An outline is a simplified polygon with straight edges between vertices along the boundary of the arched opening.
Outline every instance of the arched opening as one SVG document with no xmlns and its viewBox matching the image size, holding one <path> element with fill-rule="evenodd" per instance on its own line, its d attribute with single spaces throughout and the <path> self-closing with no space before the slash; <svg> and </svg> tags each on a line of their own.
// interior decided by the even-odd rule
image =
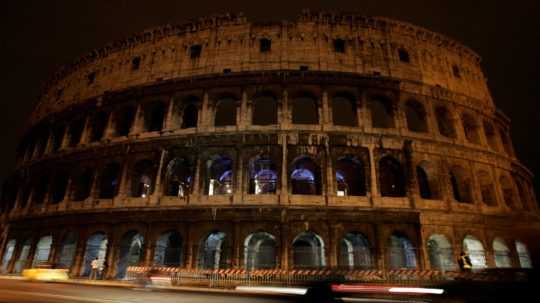
<svg viewBox="0 0 540 303">
<path fill-rule="evenodd" d="M 62 144 L 64 137 L 65 129 L 63 125 L 60 125 L 53 127 L 52 133 L 51 146 L 51 151 L 54 152 L 58 151 L 62 146 Z"/>
<path fill-rule="evenodd" d="M 132 197 L 139 197 L 144 198 L 148 197 L 152 194 L 153 190 L 155 174 L 155 169 L 154 164 L 151 160 L 146 159 L 138 161 L 134 166 L 131 177 L 131 181 L 132 185 L 131 190 Z"/>
<path fill-rule="evenodd" d="M 292 124 L 318 124 L 319 122 L 318 104 L 317 99 L 313 96 L 308 94 L 304 94 L 291 99 L 290 101 L 290 105 L 292 109 Z"/>
<path fill-rule="evenodd" d="M 82 119 L 77 119 L 72 122 L 69 127 L 69 138 L 68 142 L 70 147 L 74 147 L 79 144 L 84 127 L 85 121 L 81 118 Z"/>
<path fill-rule="evenodd" d="M 463 241 L 463 250 L 469 255 L 473 268 L 483 268 L 487 267 L 486 265 L 485 252 L 484 248 L 481 242 L 476 238 L 468 234 Z"/>
<path fill-rule="evenodd" d="M 199 268 L 202 269 L 215 269 L 228 268 L 230 264 L 229 260 L 228 247 L 227 243 L 226 234 L 223 232 L 216 231 L 211 233 L 205 238 L 201 242 L 199 250 L 198 260 Z"/>
<path fill-rule="evenodd" d="M 366 185 L 365 168 L 363 162 L 355 157 L 347 156 L 339 159 L 336 163 L 336 174 L 337 196 L 366 196 Z"/>
<path fill-rule="evenodd" d="M 106 234 L 101 232 L 98 232 L 91 235 L 88 239 L 86 243 L 84 261 L 84 267 L 82 272 L 82 276 L 89 276 L 91 269 L 91 262 L 97 258 L 99 266 L 100 268 L 103 264 L 107 253 L 108 241 Z"/>
<path fill-rule="evenodd" d="M 519 196 L 519 200 L 525 211 L 526 210 L 530 210 L 530 208 L 531 198 L 527 189 L 527 186 L 524 179 L 523 178 L 516 175 L 514 175 L 514 181 L 517 186 L 518 194 Z"/>
<path fill-rule="evenodd" d="M 166 170 L 166 196 L 184 197 L 190 194 L 192 185 L 192 168 L 193 166 L 191 162 L 184 158 L 173 158 L 168 164 Z"/>
<path fill-rule="evenodd" d="M 245 260 L 244 268 L 248 270 L 266 269 L 275 268 L 276 266 L 276 241 L 274 236 L 265 232 L 257 232 L 249 235 L 244 242 L 244 262 Z"/>
<path fill-rule="evenodd" d="M 231 97 L 225 97 L 220 99 L 216 102 L 215 117 L 214 125 L 217 127 L 226 126 L 231 126 L 236 125 L 237 105 L 237 100 Z"/>
<path fill-rule="evenodd" d="M 401 197 L 405 196 L 406 192 L 405 185 L 405 178 L 402 166 L 396 159 L 390 156 L 385 156 L 379 160 L 379 184 L 381 196 L 394 197 Z"/>
<path fill-rule="evenodd" d="M 352 269 L 357 268 L 371 268 L 373 267 L 371 251 L 370 245 L 366 237 L 362 234 L 358 232 L 349 232 L 341 239 L 340 246 L 340 251 L 338 263 L 340 267 Z"/>
<path fill-rule="evenodd" d="M 14 269 L 14 273 L 18 274 L 22 272 L 22 270 L 26 268 L 28 261 L 28 259 L 30 252 L 32 242 L 32 238 L 27 238 L 23 243 L 19 256 L 15 264 Z"/>
<path fill-rule="evenodd" d="M 33 189 L 34 188 L 32 195 L 32 204 L 38 206 L 42 205 L 44 202 L 49 189 L 49 177 L 46 173 L 34 179 Z"/>
<path fill-rule="evenodd" d="M 183 258 L 182 250 L 183 248 L 181 235 L 176 231 L 169 231 L 160 235 L 160 236 L 156 242 L 156 245 L 154 255 L 154 264 L 159 266 L 172 267 L 178 267 L 182 266 L 182 256 Z"/>
<path fill-rule="evenodd" d="M 0 272 L 4 274 L 7 273 L 8 266 L 12 259 L 14 255 L 16 244 L 16 240 L 14 239 L 10 239 L 7 243 L 5 247 L 4 252 L 2 259 L 2 266 Z"/>
<path fill-rule="evenodd" d="M 71 197 L 73 201 L 82 201 L 89 197 L 94 176 L 93 170 L 89 168 L 81 170 L 73 176 L 72 184 L 71 188 L 72 190 Z"/>
<path fill-rule="evenodd" d="M 516 201 L 516 197 L 513 184 L 509 178 L 505 176 L 500 176 L 499 181 L 501 188 L 503 196 L 503 198 L 507 206 L 512 209 L 515 209 L 517 205 Z"/>
<path fill-rule="evenodd" d="M 206 191 L 209 196 L 216 195 L 229 195 L 233 193 L 233 183 L 234 177 L 233 164 L 233 160 L 226 156 L 215 156 L 207 161 L 206 166 L 206 176 L 207 174 Z"/>
<path fill-rule="evenodd" d="M 484 131 L 488 144 L 492 150 L 497 151 L 498 151 L 497 139 L 495 133 L 494 127 L 493 126 L 490 122 L 486 121 L 483 122 L 484 127 Z"/>
<path fill-rule="evenodd" d="M 394 113 L 393 106 L 391 100 L 381 96 L 377 96 L 370 99 L 368 103 L 369 108 L 371 115 L 372 127 L 377 128 L 395 128 L 394 119 Z"/>
<path fill-rule="evenodd" d="M 76 251 L 78 237 L 76 233 L 72 231 L 68 231 L 65 235 L 62 241 L 56 264 L 56 267 L 59 268 L 70 269 L 73 263 Z"/>
<path fill-rule="evenodd" d="M 431 269 L 445 271 L 452 271 L 456 268 L 453 256 L 452 247 L 450 243 L 447 238 L 443 235 L 439 234 L 434 234 L 429 237 L 427 243 L 427 247 Z"/>
<path fill-rule="evenodd" d="M 393 233 L 388 240 L 388 246 L 390 257 L 390 269 L 412 268 L 417 268 L 416 254 L 416 250 L 406 235 L 398 233 Z"/>
<path fill-rule="evenodd" d="M 270 125 L 277 124 L 278 106 L 276 98 L 270 94 L 262 94 L 257 96 L 253 99 L 252 116 L 252 125 Z"/>
<path fill-rule="evenodd" d="M 493 250 L 494 254 L 495 264 L 497 268 L 508 268 L 512 267 L 512 264 L 510 256 L 510 250 L 503 239 L 499 238 L 495 238 L 493 241 Z"/>
<path fill-rule="evenodd" d="M 100 190 L 99 199 L 112 199 L 117 195 L 120 181 L 120 172 L 121 168 L 120 164 L 116 163 L 117 162 L 113 162 L 108 164 L 103 170 L 101 175 L 100 186 Z"/>
<path fill-rule="evenodd" d="M 296 159 L 292 164 L 292 169 L 290 174 L 292 194 L 309 195 L 317 195 L 321 194 L 320 173 L 320 168 L 310 157 L 304 156 Z"/>
<path fill-rule="evenodd" d="M 317 268 L 325 266 L 325 253 L 324 242 L 320 236 L 310 231 L 306 231 L 301 233 L 294 239 L 292 244 L 293 254 L 293 264 L 294 268 Z"/>
<path fill-rule="evenodd" d="M 118 110 L 114 114 L 114 136 L 127 136 L 131 129 L 134 120 L 135 114 L 135 108 L 131 106 L 127 106 Z"/>
<path fill-rule="evenodd" d="M 428 130 L 426 116 L 426 112 L 424 106 L 419 101 L 413 100 L 408 100 L 405 105 L 405 110 L 407 125 L 409 130 L 415 132 L 427 132 Z"/>
<path fill-rule="evenodd" d="M 465 170 L 465 169 L 459 166 L 453 166 L 450 171 L 450 181 L 452 189 L 453 195 L 454 200 L 461 203 L 472 203 L 471 180 L 468 173 Z"/>
<path fill-rule="evenodd" d="M 138 266 L 141 260 L 143 249 L 144 239 L 142 235 L 135 231 L 129 231 L 123 235 L 120 244 L 116 268 L 116 279 L 124 279 L 126 276 L 128 266 Z"/>
<path fill-rule="evenodd" d="M 339 126 L 349 126 L 351 127 L 358 126 L 356 102 L 354 97 L 346 94 L 336 94 L 332 99 L 332 114 L 333 124 Z"/>
<path fill-rule="evenodd" d="M 485 204 L 489 206 L 493 206 L 497 205 L 496 197 L 494 187 L 491 176 L 488 172 L 482 170 L 477 173 L 480 189 L 482 201 Z"/>
<path fill-rule="evenodd" d="M 100 140 L 103 138 L 107 125 L 108 120 L 108 116 L 106 113 L 102 112 L 97 112 L 92 119 L 91 128 L 90 138 L 90 142 L 95 142 Z"/>
<path fill-rule="evenodd" d="M 425 170 L 422 166 L 418 165 L 416 168 L 416 175 L 418 183 L 419 188 L 420 196 L 423 199 L 433 199 L 433 195 L 430 184 L 429 183 L 429 179 L 427 174 Z"/>
<path fill-rule="evenodd" d="M 443 106 L 440 106 L 435 109 L 435 114 L 439 131 L 439 133 L 443 136 L 450 138 L 455 138 L 456 134 L 454 126 L 453 120 L 450 113 L 447 108 Z"/>
<path fill-rule="evenodd" d="M 49 255 L 51 250 L 52 240 L 53 240 L 51 235 L 46 235 L 48 236 L 42 236 L 39 240 L 37 244 L 36 249 L 34 253 L 34 259 L 33 257 L 32 267 L 37 267 L 41 265 L 46 264 L 48 263 Z"/>
<path fill-rule="evenodd" d="M 255 158 L 250 161 L 249 170 L 250 185 L 249 190 L 249 194 L 272 194 L 276 193 L 277 180 L 276 166 L 270 157 L 260 156 Z"/>
<path fill-rule="evenodd" d="M 144 105 L 143 108 L 143 132 L 147 132 L 160 131 L 162 130 L 166 109 L 164 103 L 158 101 L 156 102 L 152 102 Z"/>
<path fill-rule="evenodd" d="M 516 246 L 516 250 L 517 252 L 520 265 L 521 268 L 532 268 L 532 263 L 529 252 L 526 245 L 522 242 L 521 241 L 517 241 L 515 242 Z"/>
<path fill-rule="evenodd" d="M 190 103 L 186 105 L 185 105 L 183 110 L 182 117 L 182 121 L 181 128 L 183 129 L 192 128 L 196 128 L 198 124 L 198 108 L 195 103 Z M 190 101 L 193 102 L 199 102 L 197 101 Z"/>
<path fill-rule="evenodd" d="M 504 151 L 508 156 L 512 156 L 513 154 L 513 153 L 509 137 L 506 131 L 502 130 L 499 130 L 500 136 Z"/>
<path fill-rule="evenodd" d="M 480 144 L 480 139 L 478 129 L 478 123 L 472 115 L 467 113 L 463 113 L 462 118 L 462 120 L 465 136 L 468 142 L 476 144 Z"/>
<path fill-rule="evenodd" d="M 61 172 L 57 172 L 54 178 L 53 183 L 51 189 L 51 193 L 50 200 L 52 204 L 56 204 L 64 200 L 64 198 L 66 191 L 69 178 L 69 174 L 68 173 L 64 171 L 59 171 Z"/>
</svg>

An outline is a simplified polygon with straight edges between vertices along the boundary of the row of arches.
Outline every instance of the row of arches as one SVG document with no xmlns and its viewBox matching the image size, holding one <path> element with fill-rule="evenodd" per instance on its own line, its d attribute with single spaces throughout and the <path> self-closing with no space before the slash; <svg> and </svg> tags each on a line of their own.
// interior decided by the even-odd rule
<svg viewBox="0 0 540 303">
<path fill-rule="evenodd" d="M 84 141 L 90 143 L 99 141 L 105 138 L 126 136 L 131 133 L 150 132 L 161 131 L 165 128 L 172 129 L 186 129 L 198 127 L 201 120 L 202 102 L 200 96 L 190 95 L 170 101 L 172 105 L 167 102 L 157 100 L 143 103 L 139 105 L 126 105 L 109 112 L 101 111 L 93 113 L 86 117 L 77 117 L 66 125 L 37 125 L 21 143 L 18 155 L 26 154 L 25 159 L 42 156 L 45 152 L 55 152 L 64 147 L 73 147 Z M 416 133 L 429 133 L 431 128 L 437 128 L 440 135 L 452 139 L 457 137 L 457 120 L 461 123 L 466 141 L 473 144 L 482 144 L 482 135 L 489 148 L 500 152 L 500 145 L 509 156 L 513 154 L 510 139 L 506 131 L 486 119 L 481 119 L 472 113 L 464 111 L 455 117 L 451 109 L 445 105 L 435 105 L 433 111 L 433 119 L 436 125 L 430 125 L 429 112 L 423 103 L 414 99 L 409 99 L 401 105 L 407 129 Z M 308 92 L 297 92 L 290 95 L 287 99 L 292 124 L 316 125 L 321 123 L 321 96 Z M 348 92 L 335 92 L 328 98 L 332 124 L 338 126 L 359 127 L 359 111 L 362 105 L 357 96 Z M 263 91 L 253 95 L 248 103 L 250 113 L 249 120 L 252 125 L 279 125 L 279 112 L 282 107 L 278 95 L 270 91 Z M 213 116 L 213 127 L 236 126 L 240 122 L 241 94 L 223 93 L 212 97 L 207 113 Z M 370 114 L 371 126 L 375 128 L 396 128 L 396 120 L 401 114 L 397 112 L 400 107 L 389 97 L 382 95 L 371 95 L 365 103 Z"/>
<path fill-rule="evenodd" d="M 95 258 L 102 267 L 105 262 L 112 246 L 117 249 L 114 267 L 115 279 L 124 279 L 128 266 L 140 266 L 144 261 L 147 245 L 153 245 L 151 260 L 154 266 L 173 267 L 184 267 L 184 257 L 185 244 L 180 233 L 174 230 L 166 231 L 159 235 L 153 244 L 147 244 L 143 235 L 135 230 L 131 230 L 123 234 L 118 245 L 111 246 L 107 234 L 103 232 L 96 232 L 88 237 L 84 245 L 84 252 L 81 275 L 88 276 L 91 270 L 90 264 Z M 56 268 L 71 268 L 75 261 L 76 248 L 79 240 L 77 233 L 70 231 L 65 234 L 61 240 L 55 260 L 50 259 L 53 241 L 51 234 L 41 237 L 35 247 L 34 255 L 30 257 L 31 247 L 31 239 L 25 240 L 12 271 L 19 274 L 28 264 L 30 259 L 32 268 L 42 263 L 53 263 Z M 242 267 L 249 270 L 279 268 L 279 243 L 274 235 L 265 231 L 257 231 L 248 235 L 243 242 Z M 376 267 L 376 251 L 366 236 L 359 232 L 352 231 L 344 234 L 338 243 L 338 266 L 342 268 L 356 269 Z M 196 268 L 201 269 L 219 269 L 232 267 L 232 251 L 230 235 L 222 231 L 216 230 L 201 238 L 198 245 Z M 315 232 L 307 230 L 298 234 L 290 244 L 292 267 L 297 268 L 319 268 L 327 266 L 326 261 L 327 248 L 323 239 Z M 384 251 L 389 269 L 409 268 L 418 268 L 418 249 L 404 233 L 394 232 L 387 238 Z M 457 267 L 454 248 L 443 234 L 432 234 L 425 243 L 431 270 L 456 271 Z M 526 245 L 520 241 L 515 242 L 516 265 L 513 264 L 514 254 L 503 239 L 496 237 L 492 243 L 492 250 L 495 266 L 499 268 L 508 268 L 516 266 L 524 268 L 532 268 L 532 263 Z M 469 255 L 474 268 L 487 268 L 486 251 L 481 241 L 471 235 L 465 235 L 461 249 Z M 1 272 L 7 272 L 8 265 L 15 256 L 16 240 L 8 240 L 2 259 Z"/>
</svg>

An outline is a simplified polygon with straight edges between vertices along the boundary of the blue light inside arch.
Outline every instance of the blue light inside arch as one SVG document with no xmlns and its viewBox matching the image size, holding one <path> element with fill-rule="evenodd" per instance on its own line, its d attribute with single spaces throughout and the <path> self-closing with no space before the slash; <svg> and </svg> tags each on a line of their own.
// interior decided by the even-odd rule
<svg viewBox="0 0 540 303">
<path fill-rule="evenodd" d="M 315 181 L 314 174 L 309 170 L 302 168 L 298 168 L 300 169 L 295 169 L 291 174 L 291 178 L 295 180 L 302 181 L 308 181 L 313 182 Z"/>
<path fill-rule="evenodd" d="M 340 183 L 345 183 L 345 178 L 344 173 L 340 171 L 336 171 L 336 181 Z"/>
<path fill-rule="evenodd" d="M 253 178 L 261 181 L 276 181 L 277 179 L 277 174 L 273 170 L 267 169 L 263 169 L 256 173 L 255 177 Z"/>
<path fill-rule="evenodd" d="M 223 173 L 218 179 L 221 182 L 228 182 L 232 181 L 233 174 L 232 170 L 228 170 L 224 172 Z"/>
</svg>

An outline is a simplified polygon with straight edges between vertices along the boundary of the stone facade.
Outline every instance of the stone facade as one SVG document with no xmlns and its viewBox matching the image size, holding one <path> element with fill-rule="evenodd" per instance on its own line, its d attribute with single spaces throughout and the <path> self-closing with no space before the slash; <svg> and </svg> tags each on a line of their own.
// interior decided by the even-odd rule
<svg viewBox="0 0 540 303">
<path fill-rule="evenodd" d="M 436 260 L 446 248 L 451 264 L 462 249 L 478 255 L 478 266 L 496 267 L 507 258 L 513 267 L 526 266 L 527 260 L 537 264 L 540 247 L 533 240 L 540 230 L 540 214 L 531 181 L 532 174 L 516 159 L 509 135 L 509 119 L 495 108 L 475 53 L 455 41 L 417 26 L 383 18 L 305 12 L 295 21 L 266 24 L 249 23 L 243 16 L 215 16 L 181 26 L 168 26 L 151 30 L 96 50 L 63 68 L 49 82 L 29 121 L 27 134 L 18 148 L 17 169 L 4 187 L 1 209 L 3 272 L 14 272 L 17 262 L 28 267 L 45 247 L 47 262 L 54 264 L 68 257 L 72 275 L 83 275 L 92 236 L 99 232 L 106 236 L 107 277 L 119 277 L 127 257 L 129 264 L 153 265 L 162 234 L 174 230 L 181 239 L 176 267 L 204 268 L 209 235 L 224 233 L 226 240 L 219 240 L 220 261 L 211 256 L 210 267 L 247 267 L 250 235 L 264 232 L 271 243 L 272 267 L 295 268 L 312 253 L 320 255 L 306 267 L 441 268 Z M 360 233 L 367 244 L 359 248 L 346 238 Z M 70 232 L 76 235 L 71 254 L 66 253 L 66 236 Z M 137 234 L 142 240 L 138 253 L 131 253 Z M 371 260 L 358 265 L 355 258 L 364 256 Z M 21 257 L 26 242 L 31 244 L 28 254 Z M 307 232 L 313 240 L 301 242 Z M 395 251 L 408 261 L 400 263 Z M 448 246 L 433 239 L 445 238 Z M 126 256 L 124 238 L 129 244 Z M 473 244 L 463 244 L 471 237 Z"/>
</svg>

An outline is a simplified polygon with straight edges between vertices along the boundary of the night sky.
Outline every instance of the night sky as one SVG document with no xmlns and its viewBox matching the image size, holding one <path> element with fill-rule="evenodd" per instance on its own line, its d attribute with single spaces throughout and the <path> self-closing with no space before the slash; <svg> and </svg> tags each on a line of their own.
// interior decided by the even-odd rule
<svg viewBox="0 0 540 303">
<path fill-rule="evenodd" d="M 333 10 L 341 10 L 365 15 L 384 16 L 413 23 L 446 35 L 459 41 L 472 48 L 483 58 L 482 65 L 495 102 L 512 120 L 512 139 L 519 158 L 533 173 L 540 174 L 540 19 L 540 5 L 538 0 L 500 1 L 496 0 L 436 1 L 370 1 L 364 0 L 342 1 L 201 1 L 143 1 L 139 0 L 101 1 L 68 0 L 64 1 L 6 1 L 2 3 L 1 51 L 2 65 L 0 131 L 3 138 L 0 161 L 0 180 L 6 178 L 13 170 L 16 146 L 22 135 L 25 122 L 35 102 L 41 85 L 58 67 L 93 49 L 151 27 L 168 23 L 175 24 L 183 23 L 191 18 L 226 12 L 242 12 L 252 21 L 295 19 L 303 8 Z M 536 192 L 540 195 L 540 177 L 535 178 Z"/>
</svg>

